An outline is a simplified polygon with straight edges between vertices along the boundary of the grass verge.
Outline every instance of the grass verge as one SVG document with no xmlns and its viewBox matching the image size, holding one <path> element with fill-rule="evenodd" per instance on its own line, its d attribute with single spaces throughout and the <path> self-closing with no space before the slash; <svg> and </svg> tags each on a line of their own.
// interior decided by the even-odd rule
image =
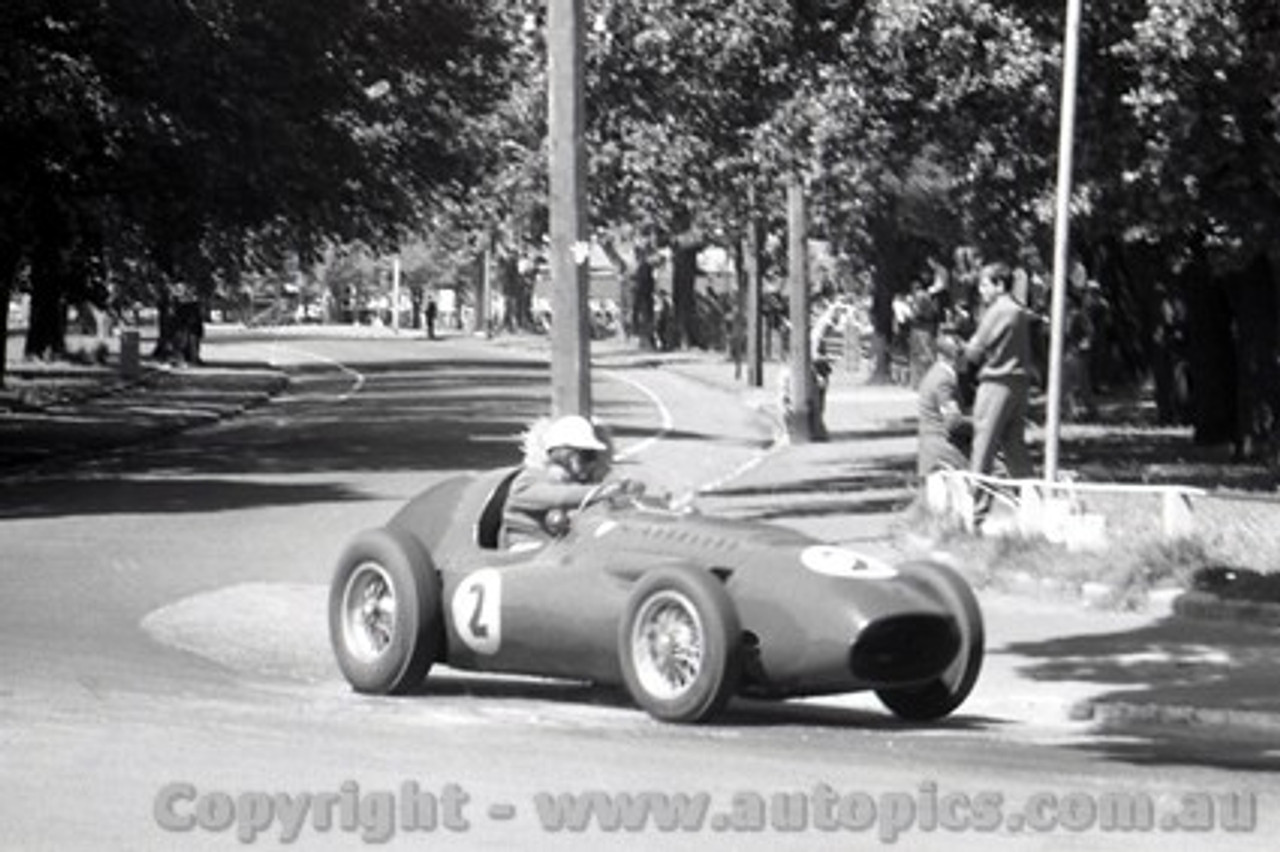
<svg viewBox="0 0 1280 852">
<path fill-rule="evenodd" d="M 983 537 L 967 533 L 955 524 L 930 513 L 920 502 L 904 513 L 893 529 L 895 545 L 907 557 L 938 550 L 952 554 L 975 587 L 996 589 L 1039 598 L 1077 600 L 1102 609 L 1133 611 L 1145 609 L 1156 591 L 1191 589 L 1197 572 L 1209 566 L 1240 565 L 1238 548 L 1222 546 L 1233 538 L 1222 529 L 1175 538 L 1166 538 L 1137 511 L 1108 516 L 1107 544 L 1098 550 L 1071 550 L 1038 536 L 1004 535 Z M 1274 571 L 1280 564 L 1280 524 L 1263 547 L 1255 539 L 1252 551 L 1256 569 Z"/>
</svg>

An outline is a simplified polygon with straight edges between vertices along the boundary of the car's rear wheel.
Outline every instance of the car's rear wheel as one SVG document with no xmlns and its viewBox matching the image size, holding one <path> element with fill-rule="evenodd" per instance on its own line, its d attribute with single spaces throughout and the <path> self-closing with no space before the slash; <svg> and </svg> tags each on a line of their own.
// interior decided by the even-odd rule
<svg viewBox="0 0 1280 852">
<path fill-rule="evenodd" d="M 331 584 L 329 608 L 330 638 L 339 667 L 355 691 L 379 694 L 404 693 L 420 684 L 439 655 L 443 642 L 440 579 L 428 555 L 417 541 L 401 532 L 385 528 L 363 531 L 346 547 L 340 559 Z"/>
<path fill-rule="evenodd" d="M 624 681 L 635 702 L 657 719 L 674 722 L 700 722 L 709 719 L 722 709 L 737 687 L 740 670 L 741 627 L 736 611 L 721 583 L 711 575 L 700 571 L 659 570 L 642 577 L 630 596 L 619 628 L 619 654 Z"/>
<path fill-rule="evenodd" d="M 913 721 L 933 721 L 949 715 L 965 701 L 976 683 L 983 662 L 985 635 L 980 607 L 968 583 L 953 569 L 941 563 L 912 565 L 912 573 L 902 580 L 921 586 L 946 605 L 955 619 L 960 635 L 960 646 L 955 658 L 941 675 L 925 684 L 911 687 L 879 690 L 876 694 L 882 703 L 898 717 Z"/>
</svg>

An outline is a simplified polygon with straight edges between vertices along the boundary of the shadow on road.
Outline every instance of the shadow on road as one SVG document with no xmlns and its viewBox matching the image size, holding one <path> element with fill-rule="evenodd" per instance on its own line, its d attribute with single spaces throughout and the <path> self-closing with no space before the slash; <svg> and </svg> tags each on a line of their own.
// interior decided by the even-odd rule
<svg viewBox="0 0 1280 852">
<path fill-rule="evenodd" d="M 998 721 L 983 717 L 958 715 L 927 723 L 905 721 L 890 714 L 864 710 L 804 703 L 740 699 L 731 704 L 722 720 L 726 724 L 753 727 L 803 727 L 898 731 L 924 730 L 935 731 L 977 731 L 988 730 L 1003 724 Z"/>
<path fill-rule="evenodd" d="M 739 487 L 725 487 L 710 493 L 720 497 L 790 497 L 839 494 L 845 496 L 868 490 L 909 489 L 915 487 L 916 479 L 913 465 L 909 474 L 903 465 L 901 471 L 894 471 L 883 465 L 876 465 L 856 472 L 837 472 L 828 477 L 803 478 L 775 485 L 747 485 Z"/>
<path fill-rule="evenodd" d="M 840 448 L 822 444 L 821 455 L 808 460 L 803 455 L 791 469 L 793 476 L 780 480 L 776 475 L 769 482 L 752 481 L 750 473 L 738 484 L 707 492 L 700 497 L 707 505 L 734 516 L 763 520 L 894 514 L 905 510 L 915 498 L 916 464 L 914 457 L 897 455 L 866 457 L 850 462 L 835 458 Z"/>
<path fill-rule="evenodd" d="M 346 474 L 440 472 L 493 468 L 521 462 L 521 438 L 530 423 L 550 412 L 550 370 L 545 363 L 514 358 L 361 362 L 339 369 L 329 362 L 308 361 L 289 368 L 289 386 L 273 401 L 209 430 L 184 428 L 211 419 L 211 414 L 193 415 L 218 400 L 239 375 L 234 367 L 165 373 L 154 383 L 32 414 L 6 440 L 1 458 L 13 470 L 37 464 L 42 475 L 4 491 L 0 499 L 0 518 L 32 518 L 87 514 L 200 512 L 253 507 L 371 499 L 334 483 L 270 484 L 259 478 L 298 475 L 341 481 Z M 600 394 L 594 403 L 596 414 L 612 424 L 620 444 L 653 436 L 652 428 L 622 424 L 643 422 L 652 404 L 633 395 Z M 726 439 L 692 430 L 671 430 L 662 437 L 669 443 Z M 265 373 L 255 367 L 239 370 L 240 379 Z"/>
<path fill-rule="evenodd" d="M 1101 733 L 1122 737 L 1091 742 L 1081 747 L 1127 763 L 1210 765 L 1233 769 L 1280 771 L 1280 752 L 1260 747 L 1259 736 L 1275 742 L 1275 730 L 1253 733 L 1240 726 L 1220 727 L 1220 732 L 1206 738 L 1206 724 L 1216 724 L 1215 716 L 1273 711 L 1277 703 L 1276 684 L 1280 682 L 1280 631 L 1231 623 L 1218 624 L 1171 617 L 1134 631 L 1073 636 L 1048 641 L 1010 645 L 1010 651 L 1036 661 L 1023 669 L 1026 676 L 1043 682 L 1070 681 L 1114 685 L 1117 689 L 1094 699 L 1103 720 Z M 1196 707 L 1198 716 L 1181 720 L 1167 708 Z M 1158 719 L 1141 719 L 1141 707 L 1164 707 Z M 1108 713 L 1108 704 L 1114 705 L 1117 712 Z"/>
<path fill-rule="evenodd" d="M 1002 723 L 985 718 L 960 715 L 930 723 L 914 723 L 901 720 L 887 713 L 807 703 L 741 698 L 735 698 L 708 727 L 713 728 L 819 728 L 888 731 L 933 730 L 962 731 L 987 730 Z M 544 701 L 574 705 L 628 709 L 644 714 L 621 688 L 571 681 L 556 681 L 496 678 L 446 674 L 429 676 L 420 687 L 408 694 L 411 698 L 427 700 L 431 697 L 472 697 L 489 701 Z M 672 730 L 688 730 L 682 726 L 674 726 Z"/>
<path fill-rule="evenodd" d="M 848 430 L 836 430 L 829 433 L 828 439 L 833 442 L 866 441 L 876 441 L 909 438 L 916 438 L 918 433 L 918 427 L 915 420 L 892 420 L 873 426 Z"/>
<path fill-rule="evenodd" d="M 337 484 L 292 484 L 214 479 L 139 480 L 133 479 L 59 479 L 42 480 L 0 492 L 0 519 L 9 520 L 87 515 L 204 513 L 208 512 L 376 499 L 374 495 L 364 494 Z"/>
</svg>

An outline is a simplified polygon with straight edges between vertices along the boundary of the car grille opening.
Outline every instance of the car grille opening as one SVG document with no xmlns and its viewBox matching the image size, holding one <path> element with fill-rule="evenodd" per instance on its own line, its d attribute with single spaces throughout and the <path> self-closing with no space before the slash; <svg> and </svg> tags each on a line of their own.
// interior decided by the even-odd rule
<svg viewBox="0 0 1280 852">
<path fill-rule="evenodd" d="M 855 677 L 870 683 L 887 683 L 923 680 L 941 673 L 960 650 L 961 639 L 953 619 L 944 616 L 919 614 L 897 616 L 876 621 L 864 628 L 855 641 L 850 651 L 850 668 Z"/>
</svg>

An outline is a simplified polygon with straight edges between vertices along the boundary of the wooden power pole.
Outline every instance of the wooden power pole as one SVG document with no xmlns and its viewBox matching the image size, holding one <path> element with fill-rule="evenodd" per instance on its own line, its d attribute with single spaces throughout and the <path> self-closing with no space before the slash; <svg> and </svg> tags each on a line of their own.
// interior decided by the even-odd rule
<svg viewBox="0 0 1280 852">
<path fill-rule="evenodd" d="M 585 155 L 584 151 L 583 42 L 585 0 L 548 0 L 547 41 L 548 45 L 550 214 L 552 307 L 551 354 L 552 408 L 556 416 L 575 414 L 590 416 L 592 410 L 588 318 L 589 247 L 586 211 Z"/>
<path fill-rule="evenodd" d="M 815 394 L 809 345 L 810 330 L 807 241 L 808 229 L 804 181 L 794 170 L 787 179 L 789 302 L 790 325 L 789 344 L 789 372 L 790 403 L 787 414 L 787 428 L 792 441 L 806 444 L 815 438 L 815 416 L 813 409 Z"/>
<path fill-rule="evenodd" d="M 749 189 L 750 211 L 747 233 L 744 242 L 744 262 L 747 281 L 746 312 L 746 352 L 749 385 L 756 388 L 763 386 L 762 315 L 763 277 L 761 265 L 761 238 L 762 224 L 756 211 L 754 183 Z"/>
</svg>

